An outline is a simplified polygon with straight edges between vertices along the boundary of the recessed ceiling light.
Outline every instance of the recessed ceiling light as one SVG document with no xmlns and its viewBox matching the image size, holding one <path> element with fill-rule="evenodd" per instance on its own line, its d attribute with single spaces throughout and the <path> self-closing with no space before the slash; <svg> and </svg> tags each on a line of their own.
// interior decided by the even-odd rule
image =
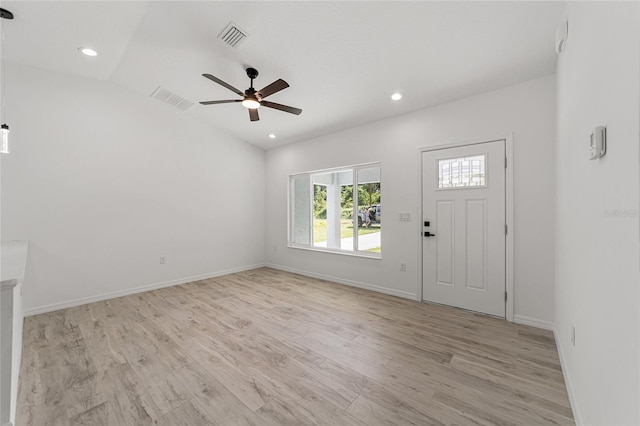
<svg viewBox="0 0 640 426">
<path fill-rule="evenodd" d="M 397 92 L 391 95 L 391 99 L 395 101 L 397 101 L 401 99 L 403 95 Z"/>
<path fill-rule="evenodd" d="M 93 49 L 85 47 L 81 47 L 77 49 L 83 54 L 87 56 L 91 56 L 93 57 L 98 55 L 98 53 Z"/>
<path fill-rule="evenodd" d="M 269 134 L 268 137 L 271 139 L 275 139 L 276 137 L 276 135 L 272 133 L 273 134 Z"/>
</svg>

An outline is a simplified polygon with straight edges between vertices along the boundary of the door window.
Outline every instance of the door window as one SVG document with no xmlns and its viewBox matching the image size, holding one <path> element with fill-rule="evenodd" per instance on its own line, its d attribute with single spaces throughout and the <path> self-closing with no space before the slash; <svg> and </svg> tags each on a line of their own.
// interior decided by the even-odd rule
<svg viewBox="0 0 640 426">
<path fill-rule="evenodd" d="M 480 155 L 437 160 L 438 180 L 437 188 L 442 189 L 480 187 L 486 187 L 486 179 L 485 166 L 486 154 Z"/>
</svg>

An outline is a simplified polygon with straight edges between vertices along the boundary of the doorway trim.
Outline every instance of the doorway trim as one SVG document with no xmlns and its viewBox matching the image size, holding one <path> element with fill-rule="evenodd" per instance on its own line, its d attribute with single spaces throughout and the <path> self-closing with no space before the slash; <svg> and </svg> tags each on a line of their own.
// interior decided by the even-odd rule
<svg viewBox="0 0 640 426">
<path fill-rule="evenodd" d="M 514 224 L 514 212 L 513 205 L 514 183 L 513 138 L 513 133 L 502 137 L 484 138 L 454 143 L 448 143 L 418 148 L 418 171 L 419 183 L 418 188 L 419 212 L 416 231 L 420 236 L 422 232 L 422 222 L 424 217 L 423 208 L 423 189 L 422 173 L 423 169 L 422 154 L 429 151 L 480 144 L 498 141 L 505 141 L 505 154 L 507 165 L 505 172 L 505 218 L 507 229 L 505 237 L 505 289 L 507 293 L 507 300 L 505 304 L 505 319 L 510 322 L 514 322 Z M 420 261 L 417 288 L 418 301 L 423 302 L 423 240 L 418 238 L 418 250 Z"/>
</svg>

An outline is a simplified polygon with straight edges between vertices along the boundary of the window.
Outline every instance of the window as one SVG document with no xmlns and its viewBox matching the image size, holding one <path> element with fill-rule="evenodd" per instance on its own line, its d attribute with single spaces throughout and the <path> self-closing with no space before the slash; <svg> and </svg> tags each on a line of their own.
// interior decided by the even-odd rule
<svg viewBox="0 0 640 426">
<path fill-rule="evenodd" d="M 294 247 L 353 254 L 371 257 L 381 257 L 381 173 L 379 164 L 365 165 L 300 174 L 290 176 L 289 189 L 289 246 Z"/>
<path fill-rule="evenodd" d="M 438 189 L 443 189 L 467 187 L 486 187 L 485 162 L 485 155 L 480 155 L 476 156 L 438 160 Z"/>
</svg>

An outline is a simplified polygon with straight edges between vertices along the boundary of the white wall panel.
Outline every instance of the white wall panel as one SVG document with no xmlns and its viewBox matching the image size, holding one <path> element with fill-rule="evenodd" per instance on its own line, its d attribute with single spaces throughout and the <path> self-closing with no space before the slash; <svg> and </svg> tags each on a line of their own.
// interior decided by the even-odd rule
<svg viewBox="0 0 640 426">
<path fill-rule="evenodd" d="M 558 95 L 556 230 L 556 336 L 563 363 L 563 368 L 578 424 L 593 425 L 640 425 L 640 279 L 639 206 L 640 28 L 640 6 L 638 2 L 570 2 L 567 13 L 569 33 L 563 52 L 559 55 L 557 73 Z M 588 160 L 590 135 L 598 125 L 607 125 L 607 154 L 599 160 Z M 575 326 L 575 346 L 571 341 L 571 328 Z"/>
<path fill-rule="evenodd" d="M 111 83 L 47 72 L 29 67 L 7 65 L 6 70 L 6 116 L 11 126 L 11 154 L 2 156 L 2 240 L 24 239 L 31 241 L 24 287 L 24 308 L 29 312 L 53 309 L 72 302 L 127 292 L 132 289 L 261 264 L 264 256 L 264 152 L 186 116 L 180 111 L 152 99 L 133 94 Z M 165 256 L 166 264 L 160 265 L 159 256 Z"/>
<path fill-rule="evenodd" d="M 554 169 L 555 111 L 555 77 L 549 76 L 515 86 L 403 115 L 267 151 L 266 192 L 266 215 L 267 219 L 266 258 L 268 263 L 284 268 L 337 279 L 343 282 L 354 282 L 394 294 L 416 297 L 419 281 L 419 248 L 422 241 L 419 211 L 419 157 L 418 148 L 452 143 L 513 135 L 515 184 L 514 199 L 515 274 L 514 311 L 517 316 L 546 324 L 553 323 L 554 307 Z M 287 248 L 287 175 L 294 173 L 378 161 L 382 163 L 383 244 L 381 260 L 359 258 Z M 412 222 L 399 222 L 399 213 L 411 213 Z M 407 263 L 407 272 L 400 271 L 400 262 Z"/>
</svg>

